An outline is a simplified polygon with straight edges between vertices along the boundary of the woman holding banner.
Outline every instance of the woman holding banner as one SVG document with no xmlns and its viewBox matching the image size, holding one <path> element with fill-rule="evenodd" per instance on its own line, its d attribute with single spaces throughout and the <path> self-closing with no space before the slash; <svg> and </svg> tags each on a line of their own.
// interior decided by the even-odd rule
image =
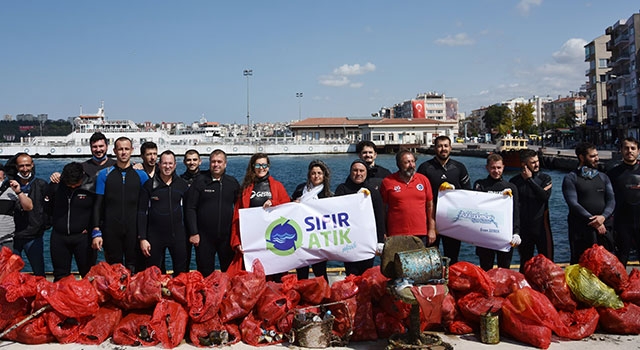
<svg viewBox="0 0 640 350">
<path fill-rule="evenodd" d="M 305 202 L 333 196 L 330 190 L 330 172 L 328 167 L 322 160 L 312 160 L 308 166 L 307 181 L 298 185 L 291 196 L 291 200 L 297 202 Z M 328 281 L 326 269 L 328 264 L 325 260 L 311 265 L 313 272 L 316 277 L 322 276 Z M 298 279 L 308 279 L 309 275 L 309 268 L 307 266 L 296 269 Z"/>
<path fill-rule="evenodd" d="M 369 192 L 371 196 L 376 225 L 378 242 L 383 244 L 386 233 L 386 227 L 384 209 L 381 195 L 378 190 L 371 188 L 367 181 L 367 164 L 359 158 L 351 163 L 349 175 L 345 183 L 339 185 L 336 190 L 335 196 L 347 195 L 357 193 L 364 189 Z M 374 258 L 355 262 L 344 262 L 345 272 L 348 275 L 352 274 L 356 275 L 360 275 L 373 266 L 374 262 Z"/>
<path fill-rule="evenodd" d="M 236 255 L 230 269 L 237 271 L 242 260 L 242 248 L 239 227 L 239 209 L 254 207 L 260 207 L 267 208 L 291 201 L 286 190 L 282 183 L 272 178 L 269 173 L 270 165 L 269 157 L 263 153 L 256 153 L 250 158 L 241 187 L 241 195 L 235 204 L 230 243 L 231 247 L 236 251 Z M 281 276 L 276 274 L 272 279 L 279 280 Z"/>
</svg>

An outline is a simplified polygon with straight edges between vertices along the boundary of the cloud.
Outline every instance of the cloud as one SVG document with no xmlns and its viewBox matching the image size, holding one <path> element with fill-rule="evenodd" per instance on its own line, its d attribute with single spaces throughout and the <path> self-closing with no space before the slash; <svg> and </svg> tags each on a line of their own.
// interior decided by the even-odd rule
<svg viewBox="0 0 640 350">
<path fill-rule="evenodd" d="M 489 90 L 483 90 L 479 92 L 478 95 L 480 96 L 489 94 Z"/>
<path fill-rule="evenodd" d="M 459 33 L 453 36 L 449 35 L 444 38 L 436 39 L 435 43 L 439 45 L 452 46 L 461 46 L 470 45 L 474 44 L 474 40 L 468 37 L 467 33 Z"/>
<path fill-rule="evenodd" d="M 347 85 L 351 82 L 350 81 L 346 76 L 321 76 L 319 79 L 319 83 L 322 85 L 335 87 L 339 87 Z"/>
<path fill-rule="evenodd" d="M 530 11 L 533 6 L 539 6 L 542 4 L 542 0 L 522 0 L 518 3 L 517 8 L 520 13 L 525 16 L 529 14 Z"/>
<path fill-rule="evenodd" d="M 554 52 L 552 56 L 556 61 L 561 64 L 568 63 L 575 63 L 584 61 L 584 46 L 588 43 L 583 39 L 575 38 L 571 38 L 564 43 L 559 51 Z"/>
<path fill-rule="evenodd" d="M 375 71 L 376 67 L 373 63 L 368 62 L 362 66 L 358 64 L 351 65 L 345 64 L 335 69 L 334 69 L 333 73 L 336 75 L 348 76 L 351 75 L 361 75 L 370 72 Z"/>
</svg>

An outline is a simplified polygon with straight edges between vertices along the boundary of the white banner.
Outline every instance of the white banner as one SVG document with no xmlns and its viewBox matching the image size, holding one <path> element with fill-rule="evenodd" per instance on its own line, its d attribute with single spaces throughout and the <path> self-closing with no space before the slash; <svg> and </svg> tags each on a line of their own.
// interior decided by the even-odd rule
<svg viewBox="0 0 640 350">
<path fill-rule="evenodd" d="M 436 216 L 436 228 L 439 234 L 450 237 L 478 246 L 506 252 L 510 250 L 513 228 L 513 198 L 507 195 L 467 190 L 446 190 L 439 192 L 438 196 Z"/>
<path fill-rule="evenodd" d="M 309 201 L 302 203 L 288 203 L 265 209 L 261 207 L 255 208 L 240 209 L 239 213 L 241 237 L 245 267 L 250 270 L 254 259 L 260 259 L 267 275 L 286 271 L 318 262 L 328 260 L 351 262 L 374 258 L 377 242 L 377 234 L 371 197 L 360 193 L 355 194 Z"/>
</svg>

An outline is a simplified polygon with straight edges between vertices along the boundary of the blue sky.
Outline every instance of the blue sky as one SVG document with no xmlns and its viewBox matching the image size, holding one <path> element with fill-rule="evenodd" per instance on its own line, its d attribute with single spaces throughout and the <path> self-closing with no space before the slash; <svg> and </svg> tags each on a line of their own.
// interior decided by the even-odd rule
<svg viewBox="0 0 640 350">
<path fill-rule="evenodd" d="M 246 123 L 247 83 L 242 70 L 253 69 L 249 82 L 250 114 L 253 122 L 297 120 L 300 106 L 302 117 L 341 116 L 365 116 L 426 91 L 437 91 L 458 99 L 461 113 L 515 97 L 567 95 L 585 83 L 584 45 L 621 19 L 626 19 L 639 10 L 637 2 L 627 0 L 589 1 L 553 0 L 371 1 L 75 1 L 4 1 L 0 6 L 0 114 L 48 113 L 50 119 L 68 118 L 83 110 L 94 114 L 103 99 L 109 119 L 131 119 L 137 121 L 195 121 L 203 115 L 210 121 Z M 303 92 L 303 99 L 296 98 L 296 92 Z"/>
</svg>

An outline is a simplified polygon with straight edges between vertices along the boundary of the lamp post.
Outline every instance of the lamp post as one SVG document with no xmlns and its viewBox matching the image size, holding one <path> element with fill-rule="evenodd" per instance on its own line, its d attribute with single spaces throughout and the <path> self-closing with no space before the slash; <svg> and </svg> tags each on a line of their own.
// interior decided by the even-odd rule
<svg viewBox="0 0 640 350">
<path fill-rule="evenodd" d="M 252 69 L 245 69 L 243 72 L 243 77 L 244 75 L 247 79 L 247 136 L 251 136 L 250 114 L 249 105 L 249 77 L 253 75 Z"/>
<path fill-rule="evenodd" d="M 301 101 L 303 97 L 303 93 L 302 92 L 298 92 L 297 94 L 296 92 L 296 98 L 298 98 L 299 104 L 299 119 L 297 120 L 301 120 Z"/>
</svg>

